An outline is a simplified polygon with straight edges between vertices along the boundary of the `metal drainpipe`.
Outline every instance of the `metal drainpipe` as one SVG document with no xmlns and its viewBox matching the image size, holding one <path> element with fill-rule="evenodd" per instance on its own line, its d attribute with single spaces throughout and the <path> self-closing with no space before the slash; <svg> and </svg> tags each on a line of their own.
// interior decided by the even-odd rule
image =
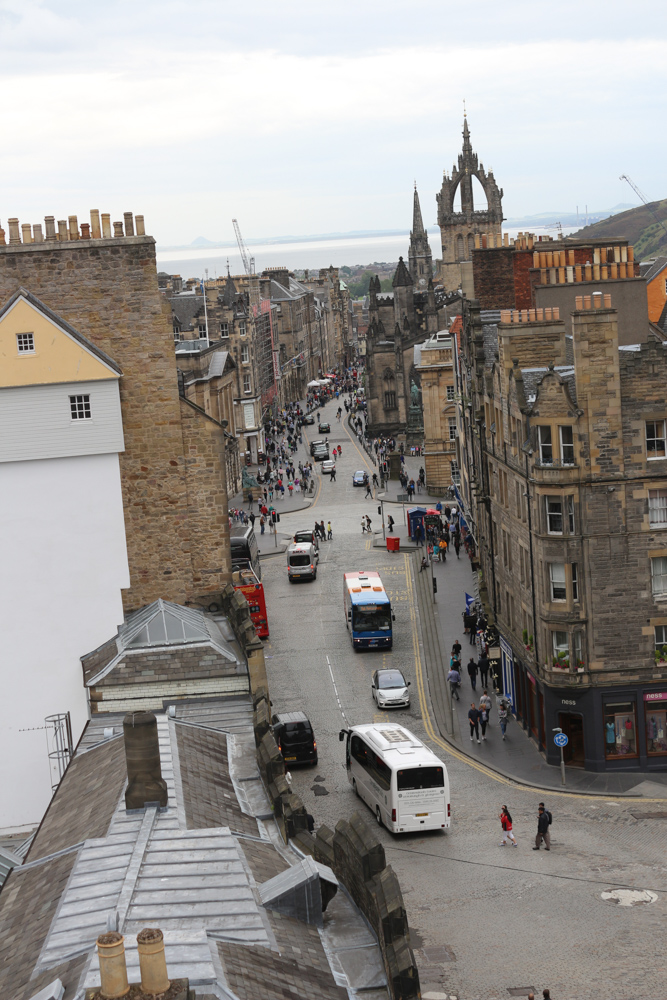
<svg viewBox="0 0 667 1000">
<path fill-rule="evenodd" d="M 535 593 L 534 566 L 532 535 L 532 524 L 531 507 L 532 497 L 530 492 L 529 479 L 529 457 L 527 453 L 525 455 L 526 477 L 526 496 L 528 523 L 529 539 L 529 547 L 531 578 L 531 587 L 533 618 L 533 642 L 534 646 L 535 662 L 539 665 L 537 634 L 536 606 Z"/>
</svg>

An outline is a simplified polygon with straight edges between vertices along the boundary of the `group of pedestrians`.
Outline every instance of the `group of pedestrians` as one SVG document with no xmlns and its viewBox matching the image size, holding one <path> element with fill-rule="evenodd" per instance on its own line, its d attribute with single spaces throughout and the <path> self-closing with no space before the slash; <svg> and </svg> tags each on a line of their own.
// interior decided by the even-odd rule
<svg viewBox="0 0 667 1000">
<path fill-rule="evenodd" d="M 315 536 L 323 541 L 328 540 L 332 540 L 333 535 L 331 521 L 329 520 L 326 527 L 323 519 L 319 522 L 315 521 L 313 532 L 314 532 Z"/>
<path fill-rule="evenodd" d="M 551 850 L 551 844 L 549 828 L 552 823 L 552 813 L 546 807 L 543 801 L 538 804 L 538 812 L 537 831 L 533 850 L 539 850 L 543 841 L 546 851 Z M 513 820 L 506 805 L 502 805 L 499 817 L 501 823 L 502 837 L 499 846 L 504 847 L 509 842 L 515 847 L 519 846 L 513 832 Z"/>
</svg>

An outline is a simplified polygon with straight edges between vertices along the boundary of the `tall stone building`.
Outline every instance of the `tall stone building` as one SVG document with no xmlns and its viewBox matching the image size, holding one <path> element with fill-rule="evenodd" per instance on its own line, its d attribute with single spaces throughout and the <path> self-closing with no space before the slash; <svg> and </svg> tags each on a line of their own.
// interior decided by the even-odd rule
<svg viewBox="0 0 667 1000">
<path fill-rule="evenodd" d="M 558 308 L 480 312 L 476 302 L 466 304 L 459 386 L 461 435 L 458 442 L 466 474 L 462 483 L 466 512 L 478 543 L 489 613 L 500 631 L 503 687 L 518 718 L 552 764 L 560 758 L 551 733 L 560 726 L 569 737 L 565 761 L 592 770 L 665 770 L 667 756 L 667 349 L 647 321 L 640 339 L 631 344 L 620 327 L 612 295 L 577 296 L 571 313 L 561 316 Z"/>
<path fill-rule="evenodd" d="M 453 166 L 451 176 L 444 172 L 441 190 L 436 197 L 438 212 L 438 222 L 441 232 L 442 258 L 438 263 L 438 275 L 446 290 L 458 289 L 462 282 L 462 262 L 470 262 L 475 244 L 474 239 L 476 234 L 500 232 L 503 219 L 502 206 L 503 190 L 498 188 L 492 171 L 486 172 L 472 148 L 467 119 L 464 115 L 462 152 L 458 155 L 458 166 Z M 473 178 L 477 178 L 485 195 L 487 203 L 486 208 L 474 209 Z M 460 188 L 461 211 L 455 211 L 455 197 Z"/>
<path fill-rule="evenodd" d="M 460 477 L 457 459 L 457 405 L 455 399 L 455 361 L 461 317 L 457 315 L 449 330 L 439 331 L 422 345 L 417 369 L 420 375 L 423 413 L 423 455 L 426 480 L 429 492 L 441 495 Z"/>
<path fill-rule="evenodd" d="M 123 373 L 119 386 L 125 447 L 119 458 L 131 586 L 122 595 L 126 611 L 162 598 L 181 604 L 210 600 L 231 578 L 223 431 L 220 423 L 180 395 L 171 315 L 158 289 L 154 239 L 144 233 L 143 217 L 128 213 L 111 228 L 110 217 L 93 211 L 90 223 L 79 224 L 75 215 L 59 222 L 47 216 L 45 229 L 9 219 L 9 244 L 0 236 L 0 302 L 4 303 L 21 285 L 115 361 Z"/>
<path fill-rule="evenodd" d="M 423 224 L 418 192 L 415 183 L 413 213 L 413 223 L 410 238 L 408 261 L 408 267 L 414 286 L 419 289 L 425 290 L 429 281 L 433 276 L 432 253 L 427 232 Z"/>
</svg>

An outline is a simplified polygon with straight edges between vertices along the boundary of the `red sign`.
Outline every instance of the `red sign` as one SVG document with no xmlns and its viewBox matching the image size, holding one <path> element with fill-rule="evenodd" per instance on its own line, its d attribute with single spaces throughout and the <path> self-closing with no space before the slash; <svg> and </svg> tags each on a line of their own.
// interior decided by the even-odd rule
<svg viewBox="0 0 667 1000">
<path fill-rule="evenodd" d="M 663 692 L 654 692 L 644 693 L 643 700 L 647 702 L 662 701 L 667 701 L 667 691 Z"/>
</svg>

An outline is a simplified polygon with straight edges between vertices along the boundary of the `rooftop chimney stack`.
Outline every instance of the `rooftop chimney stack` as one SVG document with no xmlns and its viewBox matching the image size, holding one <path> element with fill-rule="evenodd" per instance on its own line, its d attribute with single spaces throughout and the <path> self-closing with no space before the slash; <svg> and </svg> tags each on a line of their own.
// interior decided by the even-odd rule
<svg viewBox="0 0 667 1000">
<path fill-rule="evenodd" d="M 136 712 L 126 715 L 123 723 L 124 741 L 128 778 L 128 786 L 125 794 L 126 810 L 143 809 L 148 803 L 157 803 L 162 807 L 166 807 L 168 800 L 167 783 L 162 779 L 156 716 L 151 712 Z"/>
<path fill-rule="evenodd" d="M 97 946 L 100 970 L 100 993 L 103 998 L 119 998 L 128 994 L 130 988 L 128 981 L 123 935 L 115 931 L 100 935 L 97 939 Z"/>
<path fill-rule="evenodd" d="M 138 952 L 141 977 L 141 990 L 146 994 L 152 995 L 161 994 L 167 991 L 171 985 L 167 973 L 163 933 L 160 929 L 146 928 L 137 935 Z"/>
<path fill-rule="evenodd" d="M 133 212 L 125 212 L 124 217 L 125 235 L 129 237 L 134 235 L 134 231 Z"/>
<path fill-rule="evenodd" d="M 55 216 L 45 216 L 45 223 L 46 241 L 51 242 L 56 241 Z"/>
<path fill-rule="evenodd" d="M 100 215 L 99 210 L 95 209 L 90 211 L 90 215 L 91 237 L 94 239 L 101 239 L 101 232 Z"/>
<path fill-rule="evenodd" d="M 102 227 L 102 234 L 103 238 L 107 239 L 111 238 L 112 234 L 111 229 L 110 213 L 101 213 Z"/>
</svg>

